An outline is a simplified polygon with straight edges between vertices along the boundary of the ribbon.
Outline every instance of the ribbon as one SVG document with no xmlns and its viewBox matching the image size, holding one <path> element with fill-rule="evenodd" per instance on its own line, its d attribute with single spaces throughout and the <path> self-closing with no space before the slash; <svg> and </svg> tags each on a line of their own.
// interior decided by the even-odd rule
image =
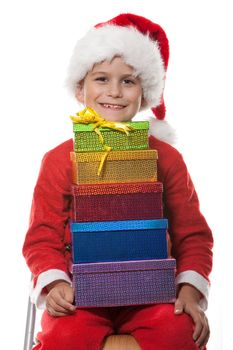
<svg viewBox="0 0 233 350">
<path fill-rule="evenodd" d="M 119 131 L 124 133 L 128 136 L 130 131 L 134 130 L 133 129 L 129 124 L 121 122 L 112 122 L 108 121 L 100 116 L 95 110 L 89 107 L 86 107 L 81 111 L 77 113 L 76 112 L 76 116 L 70 116 L 71 120 L 75 123 L 80 124 L 93 124 L 93 131 L 98 135 L 100 142 L 103 146 L 105 151 L 107 151 L 105 153 L 101 158 L 100 164 L 98 170 L 98 175 L 99 177 L 101 173 L 106 159 L 109 153 L 112 149 L 110 146 L 106 145 L 103 136 L 100 131 L 99 128 L 107 128 Z"/>
</svg>

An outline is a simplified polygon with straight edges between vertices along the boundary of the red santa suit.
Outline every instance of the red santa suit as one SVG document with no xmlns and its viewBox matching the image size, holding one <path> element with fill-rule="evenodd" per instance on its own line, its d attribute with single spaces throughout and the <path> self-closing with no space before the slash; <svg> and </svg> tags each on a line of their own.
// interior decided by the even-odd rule
<svg viewBox="0 0 233 350">
<path fill-rule="evenodd" d="M 100 349 L 106 336 L 113 333 L 128 333 L 134 335 L 142 350 L 185 350 L 193 350 L 198 349 L 192 338 L 193 324 L 188 314 L 174 315 L 174 305 L 170 304 L 139 306 L 118 308 L 78 309 L 73 316 L 52 317 L 45 312 L 42 319 L 42 332 L 39 336 L 40 343 L 35 350 L 68 350 Z M 142 102 L 139 110 L 151 108 L 155 116 L 162 122 L 165 117 L 165 107 L 163 94 L 169 55 L 169 43 L 165 32 L 159 25 L 143 17 L 127 13 L 118 16 L 89 30 L 86 35 L 77 42 L 70 62 L 66 84 L 73 96 L 77 96 L 77 86 L 96 63 L 100 63 L 106 60 L 111 61 L 115 56 L 120 56 L 128 66 L 132 67 L 141 84 L 142 92 Z M 72 139 L 45 154 L 33 198 L 30 225 L 24 244 L 23 253 L 34 277 L 33 283 L 32 300 L 39 306 L 43 306 L 46 293 L 46 285 L 59 278 L 71 283 L 71 278 L 68 268 L 70 257 L 69 245 L 71 240 L 68 222 L 71 217 L 71 164 L 68 155 L 73 148 Z M 212 246 L 213 242 L 211 232 L 199 209 L 198 198 L 184 162 L 179 152 L 166 143 L 150 137 L 150 147 L 158 150 L 158 180 L 164 184 L 164 213 L 169 221 L 169 231 L 172 244 L 172 255 L 177 259 L 177 284 L 186 283 L 194 285 L 202 294 L 202 307 L 206 307 L 209 283 L 208 277 L 212 266 Z M 104 104 L 117 103 L 113 97 L 110 101 L 108 88 L 103 100 Z M 126 106 L 123 99 L 122 105 Z"/>
<path fill-rule="evenodd" d="M 27 263 L 34 277 L 31 297 L 38 307 L 43 307 L 46 293 L 46 285 L 57 279 L 61 279 L 71 282 L 69 270 L 71 236 L 68 223 L 72 216 L 71 209 L 72 196 L 71 191 L 71 170 L 70 153 L 73 149 L 73 140 L 68 140 L 46 154 L 43 159 L 37 183 L 34 190 L 29 229 L 26 236 L 23 251 Z M 208 278 L 212 267 L 212 251 L 213 241 L 211 231 L 199 209 L 198 198 L 186 166 L 180 153 L 170 145 L 151 136 L 150 140 L 150 147 L 158 151 L 158 181 L 162 181 L 164 188 L 164 216 L 169 220 L 169 232 L 172 245 L 172 255 L 177 261 L 177 285 L 181 283 L 188 283 L 194 285 L 203 295 L 201 302 L 204 309 L 206 308 L 209 286 Z M 172 340 L 175 349 L 197 349 L 192 339 L 192 323 L 190 318 L 187 324 L 188 315 L 174 316 L 173 306 L 167 304 L 143 307 L 119 308 L 113 311 L 98 309 L 93 310 L 92 319 L 96 331 L 90 332 L 84 321 L 90 318 L 90 310 L 80 310 L 73 316 L 58 318 L 53 318 L 46 313 L 42 321 L 44 332 L 40 339 L 41 343 L 37 349 L 52 349 L 51 345 L 47 347 L 43 345 L 44 339 L 53 339 L 54 334 L 61 327 L 64 331 L 64 324 L 77 323 L 75 329 L 80 328 L 77 335 L 80 343 L 82 339 L 88 338 L 93 347 L 74 347 L 74 349 L 98 349 L 105 336 L 114 332 L 112 325 L 113 319 L 118 321 L 118 331 L 134 334 L 142 349 L 149 350 L 151 345 L 158 342 L 158 332 L 154 331 L 143 334 L 142 327 L 146 333 L 146 326 L 147 322 L 152 325 L 151 317 L 160 331 L 161 349 L 173 349 L 173 347 L 165 347 L 161 335 L 164 334 L 164 341 L 168 341 L 167 330 L 169 322 L 176 325 L 176 339 L 179 333 L 179 327 L 187 329 L 186 335 L 190 335 L 191 343 L 176 343 Z M 58 341 L 61 346 L 56 349 L 73 349 L 71 344 L 62 346 L 62 341 Z M 181 330 L 183 338 L 185 332 Z M 47 332 L 53 336 L 46 336 Z M 169 332 L 170 342 L 172 337 Z"/>
</svg>

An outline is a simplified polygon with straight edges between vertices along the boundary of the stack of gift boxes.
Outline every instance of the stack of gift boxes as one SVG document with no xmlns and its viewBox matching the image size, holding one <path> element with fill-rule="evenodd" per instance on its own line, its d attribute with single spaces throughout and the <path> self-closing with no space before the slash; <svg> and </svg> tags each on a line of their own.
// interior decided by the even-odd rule
<svg viewBox="0 0 233 350">
<path fill-rule="evenodd" d="M 162 200 L 163 184 L 157 181 L 157 151 L 149 149 L 148 133 L 149 123 L 145 121 L 127 123 L 132 129 L 129 134 L 107 128 L 100 128 L 105 144 L 111 147 L 99 176 L 98 169 L 101 161 L 106 154 L 98 135 L 93 130 L 93 123 L 88 125 L 73 123 L 74 139 L 74 150 L 71 154 L 73 177 L 73 221 L 71 224 L 73 265 L 72 263 L 73 283 L 75 291 L 75 302 L 78 307 L 101 307 L 173 302 L 175 298 L 175 260 L 168 257 L 167 230 L 168 222 L 163 216 L 163 204 Z"/>
</svg>

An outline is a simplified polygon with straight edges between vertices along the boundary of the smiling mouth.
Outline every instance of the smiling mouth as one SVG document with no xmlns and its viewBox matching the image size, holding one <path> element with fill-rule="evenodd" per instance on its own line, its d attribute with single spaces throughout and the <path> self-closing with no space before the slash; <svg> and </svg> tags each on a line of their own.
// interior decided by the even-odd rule
<svg viewBox="0 0 233 350">
<path fill-rule="evenodd" d="M 100 103 L 100 105 L 104 108 L 114 110 L 121 110 L 127 106 L 122 105 L 114 104 Z"/>
</svg>

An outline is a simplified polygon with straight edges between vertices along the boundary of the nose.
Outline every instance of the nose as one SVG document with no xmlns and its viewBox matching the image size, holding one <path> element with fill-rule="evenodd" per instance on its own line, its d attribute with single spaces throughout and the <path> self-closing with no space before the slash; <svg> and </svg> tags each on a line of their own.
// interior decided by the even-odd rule
<svg viewBox="0 0 233 350">
<path fill-rule="evenodd" d="M 108 87 L 108 91 L 107 92 L 108 96 L 115 97 L 113 98 L 122 97 L 122 88 L 120 84 L 121 83 L 115 82 L 111 82 Z"/>
</svg>

